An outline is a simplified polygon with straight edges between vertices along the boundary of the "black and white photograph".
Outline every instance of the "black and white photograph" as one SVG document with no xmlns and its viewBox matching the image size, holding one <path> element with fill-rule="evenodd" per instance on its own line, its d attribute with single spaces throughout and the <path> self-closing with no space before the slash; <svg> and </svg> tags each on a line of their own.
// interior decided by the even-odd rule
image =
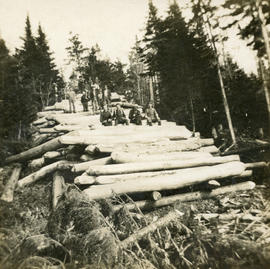
<svg viewBox="0 0 270 269">
<path fill-rule="evenodd" d="M 270 268 L 270 0 L 0 0 L 0 269 L 266 269 Z"/>
</svg>

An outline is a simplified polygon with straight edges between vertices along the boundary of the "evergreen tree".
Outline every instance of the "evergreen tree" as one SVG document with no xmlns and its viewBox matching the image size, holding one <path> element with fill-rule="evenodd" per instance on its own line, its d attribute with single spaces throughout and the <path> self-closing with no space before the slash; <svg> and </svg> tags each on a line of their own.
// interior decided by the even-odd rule
<svg viewBox="0 0 270 269">
<path fill-rule="evenodd" d="M 61 87 L 61 83 L 58 83 L 60 79 L 59 74 L 53 59 L 52 54 L 49 47 L 46 36 L 39 24 L 38 31 L 38 35 L 35 40 L 37 49 L 37 55 L 39 63 L 35 70 L 36 72 L 36 76 L 35 83 L 38 94 L 39 100 L 41 104 L 42 108 L 49 105 L 51 99 L 52 101 L 56 93 L 53 85 L 57 84 Z"/>
</svg>

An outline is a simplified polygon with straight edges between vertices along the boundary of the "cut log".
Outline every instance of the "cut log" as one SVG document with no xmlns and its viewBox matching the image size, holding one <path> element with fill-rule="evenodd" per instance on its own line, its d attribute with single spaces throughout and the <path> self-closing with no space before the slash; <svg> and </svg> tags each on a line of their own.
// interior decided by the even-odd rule
<svg viewBox="0 0 270 269">
<path fill-rule="evenodd" d="M 32 146 L 35 147 L 41 144 L 47 142 L 51 135 L 49 134 L 42 134 L 40 135 L 39 133 L 38 137 L 33 140 L 33 142 Z"/>
<path fill-rule="evenodd" d="M 251 171 L 253 170 L 245 170 L 244 172 L 237 176 L 236 177 L 238 178 L 242 178 L 251 177 L 253 172 Z"/>
<path fill-rule="evenodd" d="M 36 147 L 32 148 L 28 150 L 13 156 L 11 156 L 6 159 L 6 163 L 17 162 L 15 161 L 20 161 L 20 162 L 29 160 L 40 156 L 46 152 L 55 150 L 61 147 L 62 147 L 62 145 L 58 138 L 56 138 L 54 139 L 49 141 Z"/>
<path fill-rule="evenodd" d="M 172 160 L 179 160 L 200 159 L 210 158 L 213 156 L 209 153 L 199 152 L 172 152 L 166 153 L 164 152 L 160 154 L 152 154 L 148 153 L 142 154 L 138 153 L 112 152 L 111 157 L 114 163 L 118 164 L 131 163 L 142 163 L 155 162 L 159 161 L 160 162 L 164 162 Z M 179 167 L 174 167 L 177 168 Z"/>
<path fill-rule="evenodd" d="M 39 125 L 43 124 L 47 122 L 47 119 L 45 117 L 41 117 L 43 118 L 40 118 L 34 121 L 33 124 L 34 125 Z"/>
<path fill-rule="evenodd" d="M 41 158 L 35 159 L 29 162 L 28 167 L 33 171 L 35 171 L 39 169 L 43 166 L 44 166 L 45 162 L 45 160 L 42 156 Z"/>
<path fill-rule="evenodd" d="M 240 183 L 223 187 L 218 188 L 214 190 L 211 192 L 199 192 L 201 191 L 196 192 L 181 194 L 164 197 L 157 201 L 149 201 L 145 200 L 132 203 L 125 204 L 125 207 L 130 210 L 135 210 L 133 209 L 139 208 L 143 210 L 147 210 L 172 204 L 176 202 L 184 202 L 203 199 L 207 199 L 220 195 L 233 192 L 250 190 L 254 188 L 255 187 L 255 183 L 251 181 L 247 181 L 247 182 Z M 120 210 L 123 206 L 124 205 L 116 205 L 118 206 L 114 206 L 114 211 L 116 211 Z"/>
<path fill-rule="evenodd" d="M 87 154 L 83 154 L 82 156 L 81 154 L 80 160 L 84 162 L 89 161 L 91 161 L 95 159 L 91 156 Z"/>
<path fill-rule="evenodd" d="M 115 136 L 115 137 L 102 136 L 90 137 L 92 136 L 85 137 L 77 136 L 73 136 L 69 135 L 71 136 L 61 136 L 60 140 L 62 144 L 73 145 L 79 144 L 80 145 L 92 145 L 101 144 L 105 142 L 110 144 L 117 143 L 150 143 L 155 141 L 168 140 L 168 138 L 160 137 L 152 137 L 154 138 L 149 137 L 145 137 L 141 136 L 142 137 L 134 136 L 127 136 L 119 137 Z"/>
<path fill-rule="evenodd" d="M 42 156 L 46 159 L 44 160 L 50 159 L 54 159 L 61 156 L 61 153 L 57 151 L 50 151 L 48 152 L 47 152 Z"/>
<path fill-rule="evenodd" d="M 87 170 L 92 166 L 97 165 L 106 165 L 111 163 L 111 157 L 104 157 L 106 158 L 102 158 L 94 160 L 81 163 L 73 165 L 72 172 L 76 173 L 83 172 Z"/>
<path fill-rule="evenodd" d="M 90 145 L 86 147 L 85 150 L 86 153 L 92 156 L 95 155 L 96 151 L 96 145 Z"/>
<path fill-rule="evenodd" d="M 18 181 L 22 167 L 21 164 L 16 164 L 12 172 L 12 174 L 8 181 L 7 182 L 4 188 L 3 192 L 1 196 L 1 200 L 3 200 L 7 202 L 11 202 L 13 201 L 13 197 L 14 191 Z"/>
<path fill-rule="evenodd" d="M 64 178 L 59 171 L 56 171 L 53 176 L 52 194 L 52 208 L 55 209 L 59 200 L 63 194 L 65 190 L 65 182 Z"/>
<path fill-rule="evenodd" d="M 220 157 L 208 157 L 195 159 L 185 160 L 176 160 L 162 161 L 152 162 L 142 163 L 144 162 L 137 163 L 133 163 L 115 164 L 108 166 L 103 165 L 93 166 L 88 169 L 87 172 L 90 175 L 96 176 L 103 175 L 112 175 L 133 173 L 151 171 L 157 171 L 175 169 L 194 167 L 212 165 L 234 161 L 239 161 L 239 155 L 232 155 L 230 156 L 225 156 L 228 158 Z"/>
<path fill-rule="evenodd" d="M 31 174 L 18 181 L 18 187 L 22 188 L 37 181 L 50 173 L 51 173 L 57 170 L 67 169 L 71 169 L 71 168 L 73 165 L 73 163 L 71 163 L 65 160 L 61 160 L 61 161 L 56 162 L 49 165 L 45 166 L 38 171 Z"/>
<path fill-rule="evenodd" d="M 162 197 L 161 193 L 157 191 L 155 191 L 151 193 L 151 200 L 156 201 L 161 199 Z"/>
<path fill-rule="evenodd" d="M 240 175 L 245 169 L 245 165 L 240 162 L 231 162 L 229 163 L 221 164 L 213 166 L 208 166 L 185 169 L 182 169 L 182 171 L 175 175 L 170 175 L 154 177 L 145 179 L 131 180 L 119 183 L 104 185 L 92 186 L 88 188 L 83 191 L 86 196 L 90 199 L 110 198 L 115 194 L 121 195 L 121 194 L 152 191 L 158 191 L 163 190 L 176 189 L 196 184 L 214 179 L 221 179 L 226 177 Z"/>
<path fill-rule="evenodd" d="M 58 131 L 57 131 L 53 128 L 40 128 L 39 131 L 39 133 L 43 134 L 58 133 Z"/>
<path fill-rule="evenodd" d="M 190 151 L 199 149 L 202 146 L 208 146 L 213 144 L 213 139 L 204 139 L 190 138 L 186 140 L 174 141 L 159 141 L 154 143 L 150 143 L 146 145 L 144 144 L 137 144 L 133 143 L 123 144 L 98 144 L 93 146 L 90 150 L 91 154 L 102 153 L 106 153 L 108 154 L 114 151 L 130 152 L 135 153 L 133 152 L 140 153 L 152 153 L 150 154 L 169 152 L 173 152 Z"/>
<path fill-rule="evenodd" d="M 143 238 L 147 235 L 153 232 L 162 227 L 166 226 L 172 222 L 176 220 L 181 216 L 180 212 L 176 211 L 172 211 L 163 217 L 143 228 L 131 235 L 120 243 L 120 245 L 122 248 L 126 248 L 130 245 L 135 243 L 139 240 Z"/>
<path fill-rule="evenodd" d="M 269 163 L 265 162 L 255 162 L 253 163 L 246 163 L 245 166 L 246 164 L 246 169 L 262 168 L 268 167 Z"/>
<path fill-rule="evenodd" d="M 74 183 L 78 185 L 88 185 L 95 184 L 96 182 L 95 177 L 88 176 L 88 175 L 85 171 L 83 174 L 79 176 L 74 179 Z"/>
</svg>

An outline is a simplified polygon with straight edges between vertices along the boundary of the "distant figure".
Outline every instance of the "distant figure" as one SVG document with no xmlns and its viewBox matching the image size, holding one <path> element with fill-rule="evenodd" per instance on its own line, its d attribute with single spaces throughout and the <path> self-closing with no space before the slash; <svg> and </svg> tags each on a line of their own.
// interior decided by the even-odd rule
<svg viewBox="0 0 270 269">
<path fill-rule="evenodd" d="M 98 108 L 99 109 L 98 99 L 99 89 L 100 91 L 99 86 L 97 83 L 93 83 L 95 84 L 92 84 L 92 97 L 93 97 L 92 101 L 93 107 L 93 111 L 94 113 L 97 112 Z"/>
<path fill-rule="evenodd" d="M 112 126 L 112 120 L 113 120 L 111 112 L 109 111 L 107 105 L 104 105 L 104 107 L 100 114 L 100 123 L 101 121 L 102 125 L 107 126 Z"/>
<path fill-rule="evenodd" d="M 149 103 L 148 108 L 147 108 L 145 113 L 147 121 L 147 124 L 151 126 L 152 126 L 152 123 L 156 123 L 157 121 L 158 125 L 161 125 L 161 121 L 157 112 L 151 103 Z"/>
<path fill-rule="evenodd" d="M 86 94 L 86 92 L 83 92 L 83 95 L 81 97 L 81 102 L 83 106 L 83 110 L 84 112 L 88 111 L 88 100 L 89 102 L 88 97 Z"/>
<path fill-rule="evenodd" d="M 70 113 L 76 113 L 75 105 L 76 95 L 73 89 L 70 89 L 68 92 L 68 94 L 69 106 Z"/>
<path fill-rule="evenodd" d="M 104 94 L 103 98 L 103 102 L 104 106 L 105 104 L 109 105 L 110 104 L 109 91 L 107 85 L 105 85 Z"/>
<path fill-rule="evenodd" d="M 121 104 L 117 104 L 116 107 L 115 111 L 114 112 L 113 117 L 115 120 L 115 125 L 122 124 L 130 125 L 129 124 L 128 119 L 127 119 L 123 109 L 120 105 Z"/>
<path fill-rule="evenodd" d="M 142 116 L 140 111 L 138 105 L 136 105 L 130 110 L 129 115 L 130 123 L 133 123 L 137 125 L 142 125 Z"/>
</svg>

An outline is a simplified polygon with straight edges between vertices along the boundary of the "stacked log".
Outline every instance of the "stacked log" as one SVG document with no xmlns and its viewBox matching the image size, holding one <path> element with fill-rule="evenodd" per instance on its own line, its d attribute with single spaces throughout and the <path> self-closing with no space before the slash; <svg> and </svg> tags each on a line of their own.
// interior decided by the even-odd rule
<svg viewBox="0 0 270 269">
<path fill-rule="evenodd" d="M 90 199 L 110 198 L 116 195 L 134 194 L 139 192 L 143 193 L 148 200 L 136 202 L 140 208 L 156 207 L 169 204 L 178 201 L 183 201 L 195 199 L 208 198 L 230 191 L 244 190 L 253 188 L 254 184 L 250 182 L 226 186 L 223 185 L 228 183 L 228 178 L 238 179 L 242 181 L 251 176 L 253 168 L 269 166 L 264 162 L 249 164 L 242 163 L 238 155 L 230 155 L 221 157 L 218 150 L 214 145 L 213 139 L 203 139 L 198 136 L 192 138 L 192 133 L 183 126 L 178 126 L 171 124 L 164 126 L 118 126 L 91 128 L 98 121 L 98 116 L 93 116 L 90 121 L 88 115 L 58 113 L 54 111 L 46 111 L 39 114 L 40 118 L 32 123 L 39 132 L 34 142 L 34 147 L 24 152 L 7 158 L 6 163 L 18 162 L 23 163 L 28 163 L 27 170 L 22 173 L 23 177 L 18 180 L 18 176 L 13 180 L 19 188 L 27 187 L 39 180 L 48 178 L 53 180 L 53 208 L 56 207 L 58 199 L 65 188 L 65 180 L 61 174 L 64 169 L 70 172 L 69 180 L 84 188 L 83 193 Z M 167 196 L 167 190 L 175 190 L 181 192 L 186 186 L 205 184 L 205 189 L 198 192 L 181 194 L 173 196 Z"/>
</svg>

